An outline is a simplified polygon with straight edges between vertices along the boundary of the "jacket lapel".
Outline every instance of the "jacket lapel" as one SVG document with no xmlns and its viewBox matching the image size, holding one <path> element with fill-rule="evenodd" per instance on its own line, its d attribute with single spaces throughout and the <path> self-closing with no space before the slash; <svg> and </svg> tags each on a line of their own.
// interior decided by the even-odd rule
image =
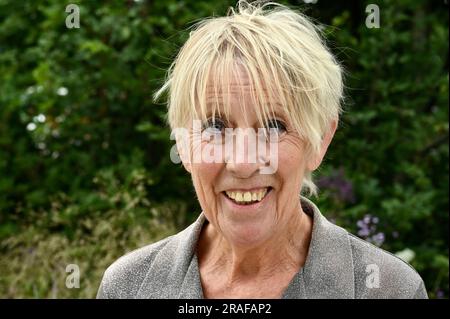
<svg viewBox="0 0 450 319">
<path fill-rule="evenodd" d="M 194 256 L 195 249 L 205 218 L 201 213 L 197 220 L 184 230 L 174 236 L 160 252 L 156 255 L 148 272 L 137 294 L 137 298 L 163 299 L 180 298 L 202 298 L 202 292 L 198 270 L 196 256 Z"/>
<path fill-rule="evenodd" d="M 340 299 L 355 298 L 354 279 L 354 271 L 352 250 L 347 231 L 329 222 L 321 213 L 315 204 L 303 197 L 301 198 L 303 211 L 314 215 L 312 237 L 307 259 L 302 271 L 302 276 L 299 276 L 298 280 L 303 280 L 304 294 L 304 298 L 329 298 Z"/>
</svg>

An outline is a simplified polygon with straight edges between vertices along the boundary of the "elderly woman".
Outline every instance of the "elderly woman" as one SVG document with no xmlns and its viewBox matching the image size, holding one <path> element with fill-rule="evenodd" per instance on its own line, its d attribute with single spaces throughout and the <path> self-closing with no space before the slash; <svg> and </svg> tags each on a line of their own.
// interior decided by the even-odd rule
<svg viewBox="0 0 450 319">
<path fill-rule="evenodd" d="M 98 292 L 98 298 L 427 298 L 423 280 L 412 267 L 397 257 L 356 237 L 328 221 L 311 201 L 300 195 L 302 191 L 317 192 L 310 174 L 319 167 L 336 130 L 343 90 L 342 69 L 325 45 L 316 26 L 305 16 L 281 5 L 241 2 L 227 16 L 207 19 L 200 22 L 191 33 L 168 72 L 167 83 L 155 94 L 156 98 L 165 91 L 169 92 L 168 119 L 177 139 L 177 146 L 183 165 L 191 175 L 202 212 L 194 223 L 180 233 L 129 253 L 115 262 L 106 270 Z"/>
</svg>

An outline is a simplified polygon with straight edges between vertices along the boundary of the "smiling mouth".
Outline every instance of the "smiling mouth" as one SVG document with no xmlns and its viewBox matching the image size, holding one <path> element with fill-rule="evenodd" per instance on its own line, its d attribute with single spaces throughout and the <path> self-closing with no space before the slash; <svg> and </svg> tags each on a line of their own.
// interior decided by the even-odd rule
<svg viewBox="0 0 450 319">
<path fill-rule="evenodd" d="M 239 205 L 249 205 L 262 201 L 272 189 L 272 187 L 265 187 L 267 188 L 262 188 L 257 190 L 249 191 L 225 191 L 223 192 L 228 199 Z"/>
</svg>

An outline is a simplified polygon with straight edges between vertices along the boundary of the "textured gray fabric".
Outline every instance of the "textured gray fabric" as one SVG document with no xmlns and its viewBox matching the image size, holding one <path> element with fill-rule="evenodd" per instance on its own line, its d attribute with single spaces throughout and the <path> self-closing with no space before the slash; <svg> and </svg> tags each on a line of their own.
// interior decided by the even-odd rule
<svg viewBox="0 0 450 319">
<path fill-rule="evenodd" d="M 418 273 L 408 264 L 394 255 L 360 239 L 328 221 L 311 201 L 302 197 L 301 202 L 303 210 L 313 218 L 312 236 L 308 254 L 305 264 L 294 277 L 283 294 L 282 298 L 292 299 L 305 298 L 428 298 L 424 284 Z M 206 220 L 203 212 L 194 223 L 179 233 L 155 243 L 133 251 L 118 259 L 105 272 L 96 298 L 175 298 L 198 299 L 203 297 L 197 258 L 195 249 L 201 229 Z M 378 272 L 379 281 L 371 281 Z"/>
</svg>

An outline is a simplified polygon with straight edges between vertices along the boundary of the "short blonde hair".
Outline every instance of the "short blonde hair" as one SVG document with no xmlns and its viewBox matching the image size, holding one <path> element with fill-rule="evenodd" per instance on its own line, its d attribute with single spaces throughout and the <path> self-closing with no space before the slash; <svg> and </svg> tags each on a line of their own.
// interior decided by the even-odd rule
<svg viewBox="0 0 450 319">
<path fill-rule="evenodd" d="M 294 129 L 307 144 L 310 151 L 315 152 L 319 151 L 322 138 L 332 120 L 337 120 L 341 111 L 341 101 L 343 94 L 342 68 L 330 52 L 323 40 L 320 29 L 306 16 L 299 12 L 277 3 L 256 1 L 251 3 L 239 0 L 235 10 L 230 7 L 227 16 L 207 18 L 195 24 L 187 40 L 168 70 L 165 83 L 154 95 L 155 101 L 168 90 L 168 121 L 171 128 L 186 127 L 194 119 L 206 120 L 208 115 L 206 88 L 212 86 L 216 92 L 229 92 L 230 79 L 235 75 L 236 67 L 241 67 L 250 79 L 252 103 L 259 106 L 256 111 L 260 124 L 265 126 L 274 113 L 274 97 L 283 108 Z M 221 114 L 221 104 L 228 119 L 229 113 L 229 101 L 220 101 L 216 93 L 216 100 L 213 104 L 212 114 Z M 316 194 L 316 187 L 312 181 L 311 172 L 306 172 L 302 187 L 308 189 L 310 194 Z M 214 72 L 220 76 L 211 78 Z"/>
</svg>

